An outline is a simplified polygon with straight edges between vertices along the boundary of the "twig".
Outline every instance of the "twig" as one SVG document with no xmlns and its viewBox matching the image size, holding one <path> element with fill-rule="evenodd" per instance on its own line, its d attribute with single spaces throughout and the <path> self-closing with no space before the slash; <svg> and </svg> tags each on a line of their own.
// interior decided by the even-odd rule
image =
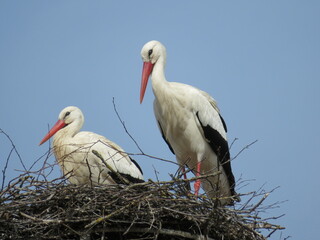
<svg viewBox="0 0 320 240">
<path fill-rule="evenodd" d="M 5 163 L 4 169 L 2 171 L 2 176 L 3 174 L 2 180 L 1 191 L 3 190 L 5 182 L 6 174 L 5 176 L 6 172 L 8 166 L 9 160 L 13 151 L 13 147 L 10 151 Z"/>
<path fill-rule="evenodd" d="M 269 193 L 266 193 L 254 207 L 250 209 L 251 211 L 252 212 L 256 210 L 258 206 L 259 207 L 262 203 L 269 195 Z"/>
<path fill-rule="evenodd" d="M 256 140 L 252 142 L 247 145 L 240 150 L 232 159 L 233 160 L 237 158 L 243 151 L 247 149 L 258 141 L 259 140 Z"/>
<path fill-rule="evenodd" d="M 147 157 L 153 159 L 159 160 L 161 161 L 170 163 L 176 165 L 181 166 L 175 161 L 173 161 L 157 157 L 144 153 L 127 153 L 128 155 L 133 156 L 142 156 Z"/>
<path fill-rule="evenodd" d="M 113 103 L 114 109 L 118 118 L 122 125 L 125 130 L 125 131 L 131 139 L 132 139 L 136 146 L 142 154 L 144 153 L 142 149 L 140 147 L 136 140 L 134 139 L 127 129 L 124 122 L 121 118 L 116 108 L 114 96 L 113 98 Z"/>
<path fill-rule="evenodd" d="M 17 150 L 15 145 L 11 139 L 9 135 L 0 128 L 0 133 L 4 134 L 11 144 L 12 148 L 11 149 L 8 157 L 7 158 L 5 166 L 3 170 L 2 171 L 3 176 L 2 178 L 3 180 L 1 188 L 1 192 L 3 190 L 5 182 L 5 177 L 6 179 L 5 175 L 7 168 L 9 160 L 13 151 L 15 151 L 15 152 L 17 155 L 21 164 L 23 167 L 25 171 L 27 171 L 25 166 L 19 153 Z"/>
<path fill-rule="evenodd" d="M 41 219 L 34 217 L 33 217 L 22 212 L 20 212 L 21 215 L 34 221 L 39 221 L 47 224 L 50 223 L 56 223 L 60 224 L 62 222 L 61 220 L 45 219 Z"/>
</svg>

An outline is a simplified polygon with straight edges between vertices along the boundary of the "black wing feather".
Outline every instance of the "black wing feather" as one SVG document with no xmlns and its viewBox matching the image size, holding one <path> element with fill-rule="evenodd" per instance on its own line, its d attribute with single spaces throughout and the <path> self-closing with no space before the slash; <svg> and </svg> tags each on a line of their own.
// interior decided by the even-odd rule
<svg viewBox="0 0 320 240">
<path fill-rule="evenodd" d="M 227 131 L 227 126 L 224 120 L 220 114 L 219 115 L 219 116 L 223 125 L 223 126 L 225 130 L 226 133 Z"/>
<path fill-rule="evenodd" d="M 196 115 L 199 121 L 204 133 L 206 139 L 207 139 L 208 143 L 217 156 L 219 161 L 223 168 L 227 176 L 230 186 L 231 194 L 235 196 L 235 192 L 234 188 L 235 184 L 235 180 L 232 172 L 230 160 L 230 155 L 229 151 L 228 142 L 221 135 L 218 131 L 214 129 L 209 125 L 204 126 L 201 121 L 197 111 Z M 226 126 L 224 121 L 220 115 L 221 120 L 226 130 Z"/>
<path fill-rule="evenodd" d="M 167 140 L 164 134 L 163 130 L 159 121 L 158 120 L 159 129 L 160 127 L 161 134 L 164 140 L 173 154 L 175 154 L 173 149 L 169 142 Z"/>
<path fill-rule="evenodd" d="M 129 156 L 130 159 L 135 165 L 139 170 L 142 175 L 143 175 L 143 172 L 139 164 L 133 159 Z"/>
<path fill-rule="evenodd" d="M 118 172 L 119 175 L 123 176 L 122 177 L 126 179 L 131 183 L 140 183 L 144 182 L 144 180 L 137 178 L 131 176 L 131 175 Z M 114 180 L 116 184 L 125 184 L 125 182 L 121 179 L 119 177 L 117 174 L 117 173 L 113 172 L 109 172 L 109 174 L 113 180 Z"/>
</svg>

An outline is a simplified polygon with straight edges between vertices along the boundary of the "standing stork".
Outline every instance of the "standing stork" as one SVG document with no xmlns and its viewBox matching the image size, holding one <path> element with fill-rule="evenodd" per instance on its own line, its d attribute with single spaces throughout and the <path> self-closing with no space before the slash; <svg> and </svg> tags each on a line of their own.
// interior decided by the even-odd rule
<svg viewBox="0 0 320 240">
<path fill-rule="evenodd" d="M 53 152 L 65 176 L 72 184 L 81 185 L 100 185 L 120 183 L 125 179 L 125 183 L 134 182 L 143 182 L 143 174 L 139 165 L 125 153 L 123 149 L 111 141 L 100 135 L 90 132 L 79 132 L 83 125 L 84 121 L 84 117 L 80 109 L 74 106 L 70 106 L 65 108 L 61 111 L 57 122 L 39 144 L 39 146 L 53 136 Z M 99 154 L 93 154 L 94 150 Z"/>
<path fill-rule="evenodd" d="M 233 201 L 237 199 L 235 189 L 235 180 L 232 171 L 230 161 L 230 156 L 226 134 L 227 130 L 226 125 L 219 112 L 216 101 L 207 93 L 189 85 L 175 82 L 168 82 L 165 77 L 166 51 L 165 47 L 158 41 L 150 41 L 144 45 L 141 51 L 143 66 L 140 94 L 140 103 L 142 103 L 149 77 L 151 74 L 152 84 L 152 88 L 155 96 L 154 105 L 154 113 L 160 130 L 163 137 L 182 168 L 185 177 L 185 165 L 193 171 L 197 176 L 212 174 L 219 170 L 222 173 L 215 176 L 210 176 L 202 181 L 202 186 L 209 197 L 214 198 L 218 198 L 222 205 L 233 204 Z M 197 196 L 201 185 L 201 179 L 197 179 L 194 185 L 195 193 Z"/>
</svg>

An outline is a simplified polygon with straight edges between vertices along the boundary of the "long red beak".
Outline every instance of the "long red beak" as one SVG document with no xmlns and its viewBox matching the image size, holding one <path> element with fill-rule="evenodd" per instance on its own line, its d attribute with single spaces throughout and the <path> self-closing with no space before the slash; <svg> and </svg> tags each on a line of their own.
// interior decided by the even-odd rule
<svg viewBox="0 0 320 240">
<path fill-rule="evenodd" d="M 66 125 L 66 123 L 62 120 L 58 120 L 55 125 L 51 128 L 47 135 L 43 138 L 39 145 L 41 145 L 49 139 L 58 131 Z"/>
<path fill-rule="evenodd" d="M 150 75 L 153 69 L 154 64 L 153 64 L 150 62 L 144 62 L 143 67 L 142 76 L 140 92 L 140 104 L 142 103 L 144 96 L 148 81 Z"/>
</svg>

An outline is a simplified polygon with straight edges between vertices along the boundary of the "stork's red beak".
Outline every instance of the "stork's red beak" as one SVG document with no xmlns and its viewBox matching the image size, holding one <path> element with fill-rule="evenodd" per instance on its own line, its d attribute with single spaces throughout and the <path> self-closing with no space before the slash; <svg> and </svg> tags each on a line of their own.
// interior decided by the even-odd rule
<svg viewBox="0 0 320 240">
<path fill-rule="evenodd" d="M 41 145 L 49 139 L 58 131 L 65 126 L 66 126 L 66 123 L 62 120 L 58 120 L 55 125 L 51 128 L 47 135 L 43 138 L 39 145 Z"/>
<path fill-rule="evenodd" d="M 144 96 L 148 81 L 150 75 L 153 69 L 154 64 L 153 64 L 150 62 L 144 62 L 143 67 L 142 76 L 140 92 L 140 103 L 142 103 Z"/>
</svg>

